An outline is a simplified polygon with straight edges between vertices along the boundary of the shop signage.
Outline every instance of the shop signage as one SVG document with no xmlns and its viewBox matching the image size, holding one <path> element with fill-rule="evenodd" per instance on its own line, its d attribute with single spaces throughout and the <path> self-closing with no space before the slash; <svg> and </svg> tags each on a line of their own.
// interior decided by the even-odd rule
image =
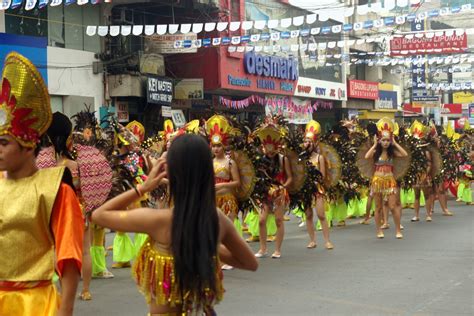
<svg viewBox="0 0 474 316">
<path fill-rule="evenodd" d="M 173 84 L 172 80 L 166 78 L 160 77 L 147 77 L 147 102 L 154 104 L 171 105 L 173 98 Z"/>
<path fill-rule="evenodd" d="M 469 107 L 469 117 L 470 119 L 474 119 L 474 104 L 470 104 Z"/>
<path fill-rule="evenodd" d="M 193 42 L 197 40 L 197 34 L 190 33 L 186 34 L 164 35 L 153 35 L 144 37 L 144 45 L 146 53 L 169 54 L 188 53 L 197 53 L 197 48 L 192 45 L 189 47 L 176 47 L 175 44 L 176 41 L 189 41 Z"/>
<path fill-rule="evenodd" d="M 439 96 L 413 96 L 412 99 L 415 102 L 439 102 Z"/>
<path fill-rule="evenodd" d="M 453 101 L 454 103 L 467 104 L 474 103 L 474 94 L 471 92 L 467 91 L 463 91 L 461 92 L 457 92 L 453 93 Z"/>
<path fill-rule="evenodd" d="M 171 117 L 173 122 L 175 126 L 179 128 L 184 126 L 186 124 L 186 120 L 184 114 L 182 110 L 171 110 Z"/>
<path fill-rule="evenodd" d="M 420 53 L 409 53 L 412 51 L 426 50 L 425 54 L 440 54 L 439 50 L 441 49 L 443 53 L 452 52 L 459 52 L 459 50 L 467 50 L 467 34 L 458 35 L 454 34 L 449 36 L 444 33 L 442 35 L 429 38 L 425 36 L 421 37 L 414 36 L 409 38 L 406 36 L 393 38 L 390 42 L 391 56 L 400 56 L 415 55 Z"/>
<path fill-rule="evenodd" d="M 174 91 L 174 98 L 177 99 L 184 100 L 203 99 L 204 90 L 203 85 L 203 79 L 181 79 L 175 84 Z"/>
<path fill-rule="evenodd" d="M 403 110 L 405 113 L 403 114 L 413 114 L 422 113 L 422 109 L 418 107 L 414 107 L 411 103 L 407 103 L 403 105 Z"/>
<path fill-rule="evenodd" d="M 247 52 L 244 56 L 244 68 L 247 74 L 257 75 L 258 76 L 271 77 L 280 79 L 285 80 L 289 80 L 293 81 L 298 80 L 299 75 L 298 60 L 292 57 L 286 58 L 274 56 L 257 54 L 253 51 L 251 52 Z"/>
<path fill-rule="evenodd" d="M 295 88 L 294 95 L 304 97 L 324 99 L 333 100 L 347 100 L 346 91 L 346 87 L 344 84 L 340 83 L 325 81 L 309 78 L 304 77 L 300 77 L 297 82 Z"/>
<path fill-rule="evenodd" d="M 412 105 L 413 108 L 435 108 L 439 107 L 439 100 L 438 102 L 434 101 L 419 101 L 417 102 L 413 102 Z"/>
<path fill-rule="evenodd" d="M 171 106 L 162 106 L 161 108 L 162 116 L 165 117 L 172 117 L 172 111 Z"/>
<path fill-rule="evenodd" d="M 377 100 L 379 97 L 378 83 L 360 80 L 349 80 L 348 87 L 348 97 L 351 98 L 362 99 Z"/>
<path fill-rule="evenodd" d="M 462 104 L 442 104 L 441 107 L 441 114 L 444 115 L 454 115 L 461 116 L 462 114 Z"/>
<path fill-rule="evenodd" d="M 251 81 L 250 79 L 246 78 L 242 78 L 234 77 L 230 75 L 228 75 L 228 83 L 233 86 L 250 87 L 252 82 Z"/>
<path fill-rule="evenodd" d="M 129 122 L 129 108 L 128 103 L 124 102 L 118 102 L 117 101 L 116 106 L 117 119 L 119 123 Z"/>
<path fill-rule="evenodd" d="M 395 91 L 388 91 L 380 90 L 379 93 L 379 99 L 375 101 L 375 109 L 397 109 L 398 102 L 397 101 L 397 92 Z"/>
</svg>

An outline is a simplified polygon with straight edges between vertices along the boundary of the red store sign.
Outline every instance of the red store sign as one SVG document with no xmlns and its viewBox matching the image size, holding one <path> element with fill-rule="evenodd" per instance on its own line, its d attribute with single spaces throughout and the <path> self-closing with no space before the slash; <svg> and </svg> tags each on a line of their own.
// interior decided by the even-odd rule
<svg viewBox="0 0 474 316">
<path fill-rule="evenodd" d="M 348 80 L 348 98 L 362 99 L 377 100 L 379 97 L 378 83 L 360 80 Z"/>
<path fill-rule="evenodd" d="M 455 115 L 461 115 L 462 113 L 462 104 L 443 104 L 441 107 L 441 114 L 446 115 L 450 115 L 448 114 Z"/>
<path fill-rule="evenodd" d="M 399 56 L 416 55 L 420 53 L 419 50 L 426 50 L 425 54 L 439 54 L 441 49 L 442 53 L 457 52 L 467 49 L 467 34 L 459 35 L 454 34 L 450 36 L 444 34 L 440 36 L 434 36 L 428 39 L 426 36 L 420 37 L 413 36 L 412 38 L 402 37 L 395 37 L 390 42 L 391 56 Z M 405 54 L 401 54 L 404 50 Z"/>
</svg>

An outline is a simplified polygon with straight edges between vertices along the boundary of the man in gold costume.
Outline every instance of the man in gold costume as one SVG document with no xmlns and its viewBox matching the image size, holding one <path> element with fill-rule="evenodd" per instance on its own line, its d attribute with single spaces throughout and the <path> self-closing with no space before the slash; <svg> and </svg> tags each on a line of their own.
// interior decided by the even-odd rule
<svg viewBox="0 0 474 316">
<path fill-rule="evenodd" d="M 49 94 L 41 76 L 29 60 L 16 53 L 10 53 L 5 60 L 0 89 L 0 174 L 0 216 L 0 316 L 19 315 L 72 315 L 77 287 L 80 278 L 84 221 L 79 203 L 73 188 L 64 180 L 71 177 L 63 167 L 38 170 L 35 159 L 40 138 L 47 130 L 52 118 Z M 55 270 L 59 274 L 62 294 L 61 300 L 52 281 Z"/>
</svg>

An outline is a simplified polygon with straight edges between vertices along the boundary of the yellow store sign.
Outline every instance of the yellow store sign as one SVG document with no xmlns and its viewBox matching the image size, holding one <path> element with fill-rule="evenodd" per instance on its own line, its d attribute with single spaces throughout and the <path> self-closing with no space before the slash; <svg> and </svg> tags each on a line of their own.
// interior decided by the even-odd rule
<svg viewBox="0 0 474 316">
<path fill-rule="evenodd" d="M 463 104 L 467 104 L 474 103 L 474 94 L 471 92 L 457 92 L 453 94 L 453 103 Z"/>
</svg>

